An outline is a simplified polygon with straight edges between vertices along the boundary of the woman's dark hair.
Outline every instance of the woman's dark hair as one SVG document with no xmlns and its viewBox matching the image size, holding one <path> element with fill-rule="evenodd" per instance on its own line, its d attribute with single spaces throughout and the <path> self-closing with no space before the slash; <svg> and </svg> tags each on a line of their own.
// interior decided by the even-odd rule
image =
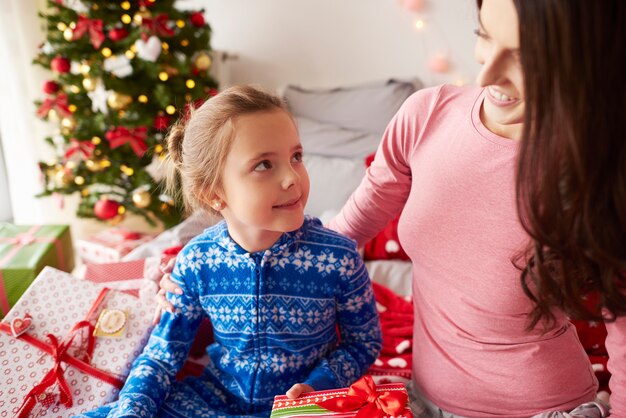
<svg viewBox="0 0 626 418">
<path fill-rule="evenodd" d="M 530 315 L 529 329 L 542 320 L 554 321 L 553 307 L 559 308 L 571 318 L 605 320 L 611 321 L 626 314 L 626 19 L 626 0 L 514 0 L 519 19 L 521 62 L 524 74 L 525 117 L 516 178 L 517 205 L 520 221 L 532 239 L 521 264 L 521 281 L 525 294 L 535 303 Z M 593 293 L 596 306 L 588 307 L 584 299 Z"/>
</svg>

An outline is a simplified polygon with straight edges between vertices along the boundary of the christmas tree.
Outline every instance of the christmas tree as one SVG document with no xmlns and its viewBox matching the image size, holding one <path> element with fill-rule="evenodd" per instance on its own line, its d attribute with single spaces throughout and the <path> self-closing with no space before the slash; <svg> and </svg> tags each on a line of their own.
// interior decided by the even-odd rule
<svg viewBox="0 0 626 418">
<path fill-rule="evenodd" d="M 78 217 L 92 217 L 118 224 L 129 211 L 141 215 L 153 226 L 159 221 L 167 227 L 177 223 L 181 216 L 181 204 L 160 191 L 158 164 L 166 152 L 163 143 L 169 125 L 187 110 L 190 103 L 198 104 L 217 93 L 217 83 L 210 75 L 210 28 L 203 16 L 203 10 L 189 11 L 175 9 L 173 0 L 121 0 L 117 1 L 79 0 L 48 0 L 48 9 L 40 14 L 46 25 L 46 39 L 33 62 L 52 71 L 53 77 L 43 85 L 46 97 L 36 103 L 38 116 L 55 124 L 56 132 L 45 140 L 55 148 L 56 161 L 40 162 L 45 188 L 40 196 L 81 193 L 77 213 Z"/>
</svg>

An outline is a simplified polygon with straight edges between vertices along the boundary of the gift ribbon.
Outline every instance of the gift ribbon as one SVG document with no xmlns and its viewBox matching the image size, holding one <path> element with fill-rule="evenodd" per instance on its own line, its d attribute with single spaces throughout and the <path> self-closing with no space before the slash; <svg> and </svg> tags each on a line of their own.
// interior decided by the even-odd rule
<svg viewBox="0 0 626 418">
<path fill-rule="evenodd" d="M 73 35 L 72 40 L 76 40 L 83 37 L 85 33 L 89 33 L 90 40 L 95 49 L 99 49 L 102 43 L 105 39 L 103 32 L 103 21 L 100 19 L 89 19 L 85 16 L 81 15 L 73 31 Z"/>
<path fill-rule="evenodd" d="M 148 18 L 142 18 L 142 26 L 151 34 L 165 37 L 169 37 L 174 36 L 175 32 L 167 25 L 169 18 L 168 14 L 164 13 L 158 16 L 154 19 Z M 143 41 L 146 41 L 149 35 L 145 32 L 141 34 Z"/>
<path fill-rule="evenodd" d="M 371 376 L 366 375 L 349 387 L 347 394 L 323 401 L 317 403 L 318 406 L 334 412 L 349 412 L 357 410 L 356 418 L 381 418 L 385 416 L 396 416 L 401 414 L 405 410 L 408 397 L 407 393 L 402 391 L 389 391 L 377 392 L 375 384 Z"/>
<path fill-rule="evenodd" d="M 67 159 L 77 152 L 83 155 L 83 159 L 87 159 L 91 157 L 95 148 L 95 144 L 90 141 L 81 141 L 74 139 L 70 139 L 70 145 L 65 152 L 65 158 Z"/>
<path fill-rule="evenodd" d="M 125 381 L 88 363 L 95 348 L 94 325 L 88 320 L 102 302 L 110 289 L 103 288 L 87 315 L 86 319 L 75 324 L 70 331 L 64 341 L 60 342 L 53 334 L 47 334 L 48 343 L 26 333 L 16 337 L 51 355 L 55 363 L 38 384 L 34 386 L 26 396 L 16 415 L 17 418 L 25 418 L 29 416 L 37 401 L 37 397 L 44 396 L 46 389 L 58 383 L 60 394 L 59 403 L 70 408 L 73 404 L 72 394 L 64 375 L 64 369 L 60 366 L 63 361 L 81 371 L 118 388 L 122 388 Z M 68 351 L 77 335 L 87 330 L 87 339 L 82 341 L 85 347 L 84 354 L 80 359 L 70 355 Z M 0 330 L 12 336 L 11 327 L 7 322 L 0 322 Z"/>
<path fill-rule="evenodd" d="M 37 115 L 41 118 L 46 117 L 51 110 L 56 111 L 60 117 L 67 117 L 71 116 L 71 112 L 68 105 L 67 94 L 62 93 L 57 96 L 46 98 L 40 106 L 37 111 Z"/>
<path fill-rule="evenodd" d="M 32 226 L 30 230 L 24 233 L 16 235 L 15 237 L 0 237 L 0 243 L 7 243 L 14 246 L 0 260 L 0 311 L 5 315 L 7 314 L 10 308 L 8 297 L 4 283 L 4 277 L 1 269 L 20 249 L 34 243 L 54 243 L 57 253 L 57 257 L 59 261 L 59 269 L 65 270 L 65 264 L 62 245 L 58 238 L 44 237 L 36 237 L 34 234 L 42 227 L 38 226 Z"/>
<path fill-rule="evenodd" d="M 109 141 L 111 150 L 128 143 L 138 157 L 142 157 L 146 152 L 148 148 L 145 142 L 147 138 L 147 127 L 141 127 L 130 129 L 120 126 L 112 129 L 106 132 L 105 137 Z"/>
</svg>

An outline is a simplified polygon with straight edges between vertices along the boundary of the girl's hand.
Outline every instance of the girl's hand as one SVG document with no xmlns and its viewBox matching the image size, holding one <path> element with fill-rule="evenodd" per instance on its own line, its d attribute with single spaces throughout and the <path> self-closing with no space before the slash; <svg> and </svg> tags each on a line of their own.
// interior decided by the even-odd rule
<svg viewBox="0 0 626 418">
<path fill-rule="evenodd" d="M 172 293 L 179 294 L 179 295 L 183 293 L 182 289 L 172 281 L 171 281 L 169 273 L 173 270 L 175 259 L 170 259 L 166 265 L 161 268 L 162 272 L 164 273 L 159 283 L 160 289 L 155 298 L 157 305 L 153 320 L 153 324 L 159 323 L 162 311 L 162 310 L 166 310 L 174 314 L 174 306 L 166 299 L 165 295 L 167 292 Z"/>
<path fill-rule="evenodd" d="M 286 392 L 286 396 L 290 399 L 294 399 L 297 398 L 302 394 L 315 391 L 314 390 L 314 388 L 307 384 L 299 383 L 298 383 L 294 385 Z"/>
</svg>

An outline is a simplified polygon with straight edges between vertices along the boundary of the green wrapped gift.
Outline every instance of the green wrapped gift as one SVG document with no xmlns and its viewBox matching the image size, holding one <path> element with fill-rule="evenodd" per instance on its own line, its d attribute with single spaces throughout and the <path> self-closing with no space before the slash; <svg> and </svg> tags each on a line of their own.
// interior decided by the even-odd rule
<svg viewBox="0 0 626 418">
<path fill-rule="evenodd" d="M 50 266 L 70 273 L 74 266 L 74 255 L 69 226 L 65 225 L 43 225 L 29 226 L 0 223 L 0 318 L 2 318 L 15 303 L 45 266 Z"/>
</svg>

